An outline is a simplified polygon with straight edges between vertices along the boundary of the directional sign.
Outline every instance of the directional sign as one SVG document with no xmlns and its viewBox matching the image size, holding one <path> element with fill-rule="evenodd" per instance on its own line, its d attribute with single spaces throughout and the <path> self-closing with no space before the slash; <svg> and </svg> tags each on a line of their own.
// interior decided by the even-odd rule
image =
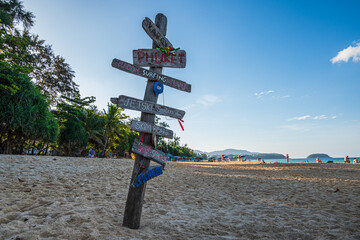
<svg viewBox="0 0 360 240">
<path fill-rule="evenodd" d="M 137 139 L 135 139 L 135 140 L 132 147 L 132 152 L 134 152 L 152 160 L 164 166 L 166 165 L 167 155 L 167 154 L 153 148 L 153 147 L 144 144 Z"/>
<path fill-rule="evenodd" d="M 182 91 L 191 92 L 191 85 L 187 83 L 177 79 L 149 70 L 139 67 L 133 65 L 129 63 L 119 60 L 115 58 L 112 62 L 113 67 L 126 72 L 130 73 L 153 80 L 158 81 L 163 83 L 163 84 Z"/>
<path fill-rule="evenodd" d="M 142 24 L 142 26 L 145 31 L 149 36 L 157 45 L 158 47 L 163 48 L 169 47 L 173 48 L 173 47 L 169 40 L 161 33 L 159 29 L 150 19 L 146 17 L 143 21 Z"/>
<path fill-rule="evenodd" d="M 162 167 L 163 166 L 156 165 L 158 166 L 153 166 L 148 169 L 147 171 L 140 173 L 136 179 L 136 181 L 133 185 L 132 183 L 132 187 L 137 187 L 149 180 L 153 178 L 162 174 L 163 174 Z"/>
<path fill-rule="evenodd" d="M 137 50 L 133 50 L 133 64 L 137 66 L 148 67 L 162 67 L 181 68 L 185 68 L 186 62 L 186 52 L 183 50 L 174 51 L 173 54 L 166 54 L 163 52 L 159 50 L 155 49 L 139 49 Z"/>
<path fill-rule="evenodd" d="M 148 133 L 153 134 L 164 137 L 172 139 L 173 137 L 173 131 L 147 122 L 132 120 L 130 128 L 131 130 L 135 130 L 135 131 Z"/>
<path fill-rule="evenodd" d="M 117 98 L 111 98 L 111 102 L 121 108 L 129 109 L 134 110 L 141 111 L 146 113 L 155 114 L 172 117 L 173 118 L 178 119 L 182 119 L 185 114 L 185 111 L 172 108 L 162 105 L 157 104 L 126 96 L 122 95 L 121 95 Z"/>
</svg>

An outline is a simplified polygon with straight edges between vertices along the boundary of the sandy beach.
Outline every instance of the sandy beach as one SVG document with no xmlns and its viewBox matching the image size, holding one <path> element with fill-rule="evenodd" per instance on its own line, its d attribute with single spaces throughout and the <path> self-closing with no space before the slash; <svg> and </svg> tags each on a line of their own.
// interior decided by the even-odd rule
<svg viewBox="0 0 360 240">
<path fill-rule="evenodd" d="M 247 164 L 235 162 L 219 163 L 169 163 L 166 167 L 164 174 L 149 181 L 147 185 L 140 229 L 132 230 L 121 226 L 133 163 L 130 159 L 99 159 L 5 155 L 0 155 L 0 239 L 153 239 L 360 239 L 360 164 Z"/>
</svg>

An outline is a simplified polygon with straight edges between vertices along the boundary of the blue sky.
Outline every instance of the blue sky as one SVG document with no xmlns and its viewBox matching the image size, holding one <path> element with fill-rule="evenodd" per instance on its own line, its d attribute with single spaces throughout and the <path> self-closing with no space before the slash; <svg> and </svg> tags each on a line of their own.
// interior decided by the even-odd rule
<svg viewBox="0 0 360 240">
<path fill-rule="evenodd" d="M 165 14 L 168 19 L 167 37 L 175 47 L 179 47 L 187 52 L 186 69 L 164 69 L 163 73 L 192 84 L 192 92 L 188 94 L 165 86 L 164 95 L 159 97 L 158 103 L 185 110 L 184 125 L 185 131 L 181 130 L 177 120 L 163 118 L 181 139 L 181 143 L 198 150 L 209 151 L 233 148 L 259 152 L 272 152 L 288 154 L 292 157 L 305 157 L 312 153 L 326 153 L 333 157 L 360 156 L 360 8 L 360 1 L 196 1 L 192 0 L 174 1 L 72 1 L 24 0 L 24 7 L 35 14 L 36 21 L 32 31 L 51 44 L 56 53 L 64 57 L 76 73 L 75 81 L 79 84 L 82 96 L 96 96 L 98 109 L 104 109 L 112 96 L 125 95 L 142 99 L 145 91 L 146 79 L 126 73 L 111 67 L 112 58 L 116 58 L 132 63 L 132 49 L 151 48 L 152 42 L 142 28 L 141 23 L 146 16 L 153 20 L 158 12 Z M 140 116 L 139 112 L 125 110 L 132 117 Z"/>
</svg>

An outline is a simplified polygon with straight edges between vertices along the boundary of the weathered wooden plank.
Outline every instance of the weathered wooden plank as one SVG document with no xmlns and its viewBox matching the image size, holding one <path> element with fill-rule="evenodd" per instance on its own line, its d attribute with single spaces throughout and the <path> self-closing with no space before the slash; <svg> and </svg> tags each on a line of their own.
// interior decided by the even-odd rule
<svg viewBox="0 0 360 240">
<path fill-rule="evenodd" d="M 133 50 L 133 64 L 137 66 L 148 67 L 162 67 L 181 68 L 185 68 L 186 64 L 186 52 L 183 50 L 174 51 L 174 54 L 168 54 L 168 55 L 161 51 L 156 49 L 139 49 L 137 50 Z"/>
<path fill-rule="evenodd" d="M 132 147 L 132 152 L 134 152 L 152 160 L 162 165 L 163 167 L 164 165 L 165 167 L 168 154 L 162 152 L 152 147 L 141 142 L 137 139 L 135 139 L 135 140 Z"/>
<path fill-rule="evenodd" d="M 130 128 L 131 130 L 135 130 L 135 131 L 148 133 L 153 134 L 164 137 L 172 139 L 173 137 L 173 131 L 169 129 L 152 124 L 147 122 L 132 120 Z"/>
<path fill-rule="evenodd" d="M 138 187 L 147 181 L 155 177 L 163 174 L 162 167 L 163 166 L 156 165 L 158 166 L 153 166 L 148 169 L 148 170 L 141 173 L 140 173 L 136 179 L 136 180 L 132 185 L 131 187 Z"/>
<path fill-rule="evenodd" d="M 185 111 L 169 107 L 138 99 L 130 97 L 123 95 L 121 95 L 117 98 L 111 98 L 111 102 L 119 107 L 127 109 L 135 110 L 147 113 L 160 115 L 167 116 L 177 119 L 182 119 L 185 114 Z"/>
<path fill-rule="evenodd" d="M 163 83 L 163 84 L 182 91 L 191 92 L 191 85 L 186 83 L 186 82 L 173 78 L 154 71 L 145 69 L 115 58 L 112 62 L 113 67 L 126 72 L 130 73 L 153 80 L 158 81 Z"/>
<path fill-rule="evenodd" d="M 170 42 L 165 36 L 165 35 L 161 33 L 160 29 L 148 18 L 147 17 L 143 20 L 142 25 L 142 26 L 145 31 L 151 39 L 155 42 L 158 47 L 163 48 L 169 47 L 173 48 L 173 46 Z"/>
<path fill-rule="evenodd" d="M 140 226 L 141 215 L 146 186 L 146 182 L 138 187 L 134 188 L 129 188 L 124 214 L 123 221 L 123 226 L 128 227 L 134 229 L 138 229 Z M 135 160 L 130 183 L 134 182 L 137 177 L 144 167 L 149 168 L 150 164 L 150 160 L 144 157 L 139 154 L 135 154 Z M 149 80 L 148 79 L 144 96 L 144 100 L 155 103 L 157 102 L 158 97 L 153 91 L 155 81 Z M 166 35 L 167 22 L 167 18 L 162 14 L 157 14 L 155 20 L 156 25 L 164 36 Z M 152 123 L 154 123 L 155 115 L 142 112 L 141 115 L 141 121 Z M 153 135 L 145 133 L 142 138 L 144 144 L 151 144 Z M 154 68 L 156 67 L 150 67 L 150 71 L 151 70 L 158 73 L 162 73 L 162 67 Z M 152 44 L 152 49 L 158 47 L 154 41 Z"/>
</svg>

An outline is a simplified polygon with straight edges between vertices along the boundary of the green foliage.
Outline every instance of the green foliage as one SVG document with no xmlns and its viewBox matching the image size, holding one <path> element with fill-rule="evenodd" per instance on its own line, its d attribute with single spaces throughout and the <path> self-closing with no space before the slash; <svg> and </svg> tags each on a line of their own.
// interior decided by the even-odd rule
<svg viewBox="0 0 360 240">
<path fill-rule="evenodd" d="M 180 146 L 180 137 L 177 137 L 175 134 L 174 137 L 172 140 L 164 141 L 166 140 L 161 140 L 161 141 L 158 145 L 158 146 L 163 152 L 171 154 L 175 156 L 195 157 L 196 155 L 193 150 L 188 147 L 186 143 L 184 146 Z"/>
<path fill-rule="evenodd" d="M 81 122 L 76 119 L 70 119 L 64 123 L 60 130 L 59 144 L 61 145 L 65 155 L 73 156 L 77 153 L 77 149 L 86 147 L 88 135 L 85 129 L 81 123 Z"/>
<path fill-rule="evenodd" d="M 86 125 L 84 124 L 85 114 L 89 111 L 88 107 L 95 101 L 95 97 L 90 97 L 82 98 L 78 97 L 74 98 L 70 98 L 63 96 L 62 101 L 58 103 L 57 108 L 53 112 L 57 119 L 60 125 L 59 149 L 66 155 L 72 156 L 77 154 L 79 149 L 81 150 L 87 147 L 88 140 L 89 135 L 86 129 Z"/>
<path fill-rule="evenodd" d="M 74 97 L 79 96 L 78 86 L 73 80 L 74 76 L 74 72 L 62 56 L 55 55 L 50 45 L 46 45 L 44 40 L 40 40 L 39 36 L 30 34 L 29 30 L 33 23 L 34 16 L 32 13 L 25 11 L 21 2 L 17 0 L 9 0 L 11 1 L 0 0 L 0 13 L 1 33 L 1 48 L 2 58 L 9 62 L 19 64 L 15 67 L 26 66 L 30 72 L 29 76 L 34 80 L 36 85 L 39 86 L 40 90 L 54 106 L 60 100 L 60 96 Z M 6 80 L 10 83 L 9 91 L 16 91 L 16 86 L 11 86 L 12 81 L 11 78 Z M 24 31 L 19 31 L 16 27 L 19 22 L 23 23 Z M 0 85 L 3 90 L 7 87 L 0 83 Z"/>
<path fill-rule="evenodd" d="M 31 70 L 30 66 L 20 64 L 22 59 L 18 54 L 18 52 L 24 52 L 29 43 L 29 39 L 11 35 L 12 34 L 8 34 L 4 25 L 2 25 L 0 29 L 0 90 L 8 92 L 12 94 L 16 93 L 19 89 L 22 81 L 19 81 L 19 79 L 25 80 L 28 76 Z M 8 46 L 12 46 L 13 52 L 8 52 Z"/>
<path fill-rule="evenodd" d="M 31 55 L 27 50 L 30 42 L 30 37 L 26 34 L 22 36 L 14 27 L 14 23 L 22 22 L 25 28 L 30 27 L 33 23 L 31 13 L 24 11 L 20 2 L 13 0 L 11 1 L 0 1 L 0 18 L 1 23 L 0 34 L 0 128 L 0 152 L 7 153 L 18 152 L 22 152 L 24 146 L 31 141 L 43 141 L 54 142 L 58 136 L 59 128 L 56 121 L 49 110 L 49 105 L 45 98 L 40 92 L 32 83 L 28 75 L 31 71 L 32 67 L 23 61 Z"/>
<path fill-rule="evenodd" d="M 36 85 L 39 86 L 43 94 L 47 97 L 50 102 L 54 105 L 59 101 L 61 101 L 61 96 L 72 97 L 79 97 L 79 93 L 78 86 L 73 80 L 74 76 L 74 72 L 69 65 L 66 63 L 64 58 L 58 55 L 55 55 L 50 45 L 46 45 L 44 40 L 40 40 L 38 36 L 31 36 L 29 50 L 32 54 L 31 58 L 28 63 L 32 66 L 32 71 L 30 75 L 35 81 Z"/>
<path fill-rule="evenodd" d="M 109 141 L 115 141 L 116 139 L 120 139 L 125 137 L 125 132 L 123 131 L 126 127 L 122 121 L 124 119 L 129 118 L 120 112 L 124 109 L 119 108 L 114 105 L 112 105 L 108 104 L 108 108 L 107 111 L 103 110 L 103 114 L 105 121 L 105 141 L 102 154 L 104 156 L 106 151 L 106 147 L 107 147 Z"/>
<path fill-rule="evenodd" d="M 13 26 L 18 23 L 22 22 L 25 29 L 29 28 L 33 26 L 34 20 L 34 16 L 31 12 L 25 11 L 21 1 L 15 0 L 0 0 L 0 17 L 5 25 L 11 25 Z"/>
<path fill-rule="evenodd" d="M 58 132 L 58 126 L 53 116 L 50 112 L 48 103 L 38 90 L 25 75 L 18 78 L 13 78 L 14 83 L 19 89 L 14 93 L 10 91 L 0 90 L 0 128 L 2 152 L 11 153 L 16 149 L 20 152 L 20 149 L 15 147 L 24 144 L 25 140 L 42 140 L 52 142 L 57 138 Z"/>
</svg>

